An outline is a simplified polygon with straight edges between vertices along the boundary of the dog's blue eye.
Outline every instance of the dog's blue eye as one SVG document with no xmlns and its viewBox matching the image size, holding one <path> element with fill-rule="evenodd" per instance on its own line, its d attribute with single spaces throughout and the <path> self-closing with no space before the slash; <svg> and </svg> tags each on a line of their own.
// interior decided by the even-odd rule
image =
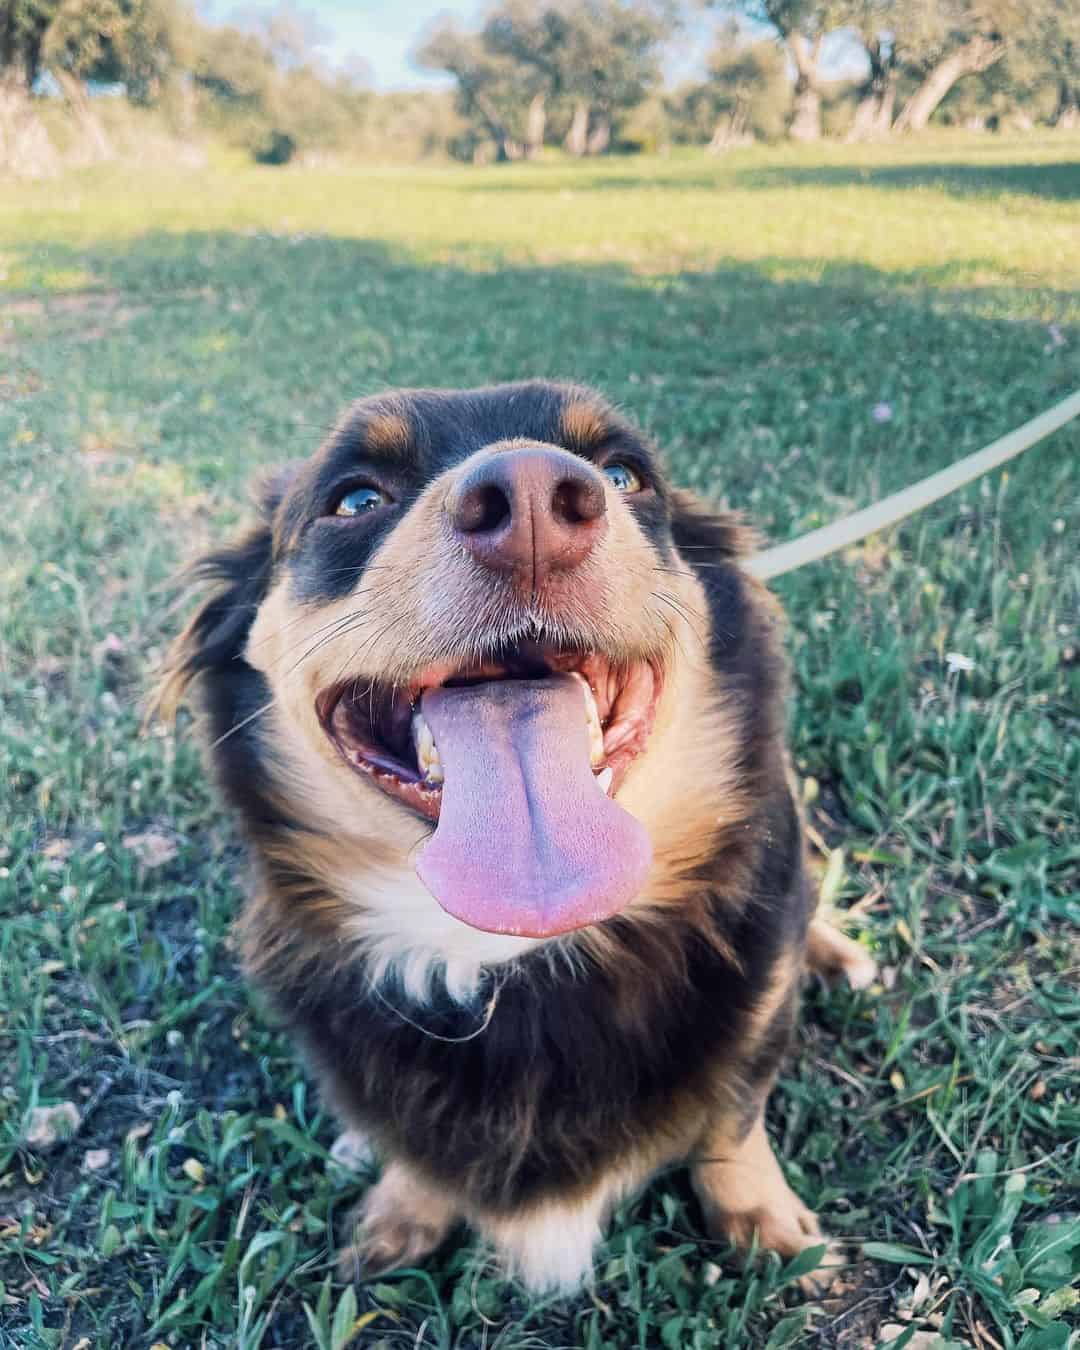
<svg viewBox="0 0 1080 1350">
<path fill-rule="evenodd" d="M 604 466 L 602 471 L 617 490 L 624 493 L 633 493 L 642 490 L 642 482 L 639 476 L 628 466 L 620 462 L 613 462 Z"/>
<path fill-rule="evenodd" d="M 335 511 L 336 516 L 350 517 L 364 514 L 377 509 L 390 499 L 378 489 L 368 486 L 361 486 L 348 491 L 339 501 Z"/>
</svg>

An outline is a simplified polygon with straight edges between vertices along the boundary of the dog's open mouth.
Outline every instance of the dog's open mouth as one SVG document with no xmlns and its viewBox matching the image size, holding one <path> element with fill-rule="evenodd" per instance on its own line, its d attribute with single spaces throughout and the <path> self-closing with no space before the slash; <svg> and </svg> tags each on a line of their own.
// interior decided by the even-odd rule
<svg viewBox="0 0 1080 1350">
<path fill-rule="evenodd" d="M 357 681 L 335 687 L 320 698 L 317 713 L 343 759 L 438 827 L 417 860 L 417 873 L 445 909 L 475 928 L 544 937 L 593 923 L 618 911 L 638 892 L 650 865 L 651 851 L 644 827 L 613 801 L 631 762 L 646 748 L 662 683 L 660 670 L 647 660 L 618 665 L 597 654 L 567 651 L 541 644 L 522 644 L 480 664 L 429 669 L 405 688 Z"/>
</svg>

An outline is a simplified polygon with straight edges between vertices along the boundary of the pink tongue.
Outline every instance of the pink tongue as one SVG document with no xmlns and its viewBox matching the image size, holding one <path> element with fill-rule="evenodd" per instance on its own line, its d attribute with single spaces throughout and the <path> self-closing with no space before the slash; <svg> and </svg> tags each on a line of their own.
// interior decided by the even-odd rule
<svg viewBox="0 0 1080 1350">
<path fill-rule="evenodd" d="M 445 778 L 437 829 L 417 860 L 416 873 L 446 911 L 474 927 L 493 932 L 546 937 L 600 921 L 623 909 L 642 887 L 651 862 L 651 846 L 644 827 L 602 792 L 591 771 L 583 691 L 574 676 L 558 675 L 538 680 L 509 680 L 430 690 L 420 704 L 437 746 Z"/>
</svg>

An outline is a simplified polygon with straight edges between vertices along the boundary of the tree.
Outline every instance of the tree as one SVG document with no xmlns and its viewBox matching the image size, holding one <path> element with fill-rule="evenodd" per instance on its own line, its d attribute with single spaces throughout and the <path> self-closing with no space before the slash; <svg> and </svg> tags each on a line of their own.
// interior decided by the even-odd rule
<svg viewBox="0 0 1080 1350">
<path fill-rule="evenodd" d="M 565 15 L 558 6 L 548 5 L 539 8 L 529 0 L 506 0 L 500 7 L 490 13 L 482 29 L 481 41 L 488 51 L 513 61 L 530 76 L 530 94 L 524 136 L 525 154 L 534 159 L 542 149 L 546 130 L 548 101 L 562 95 L 564 72 L 561 50 L 566 38 L 567 26 Z"/>
<path fill-rule="evenodd" d="M 172 63 L 174 31 L 180 14 L 172 0 L 4 0 L 0 8 L 0 136 L 5 161 L 12 161 L 15 145 L 23 145 L 29 135 L 44 155 L 47 142 L 28 102 L 41 75 L 48 70 L 63 91 L 91 152 L 101 157 L 111 152 L 107 136 L 89 101 L 87 81 L 122 82 L 132 100 L 149 101 L 156 97 Z"/>
<path fill-rule="evenodd" d="M 549 108 L 554 102 L 570 115 L 565 145 L 572 154 L 601 153 L 610 145 L 616 121 L 642 102 L 660 82 L 660 44 L 672 28 L 674 12 L 670 0 L 504 0 L 489 13 L 479 33 L 465 32 L 451 20 L 443 21 L 429 36 L 416 56 L 421 64 L 451 72 L 458 85 L 458 108 L 493 141 L 502 160 L 539 152 L 547 129 Z"/>
<path fill-rule="evenodd" d="M 474 158 L 482 158 L 484 141 L 493 146 L 496 158 L 501 161 L 520 158 L 522 154 L 523 131 L 521 114 L 524 95 L 520 83 L 520 71 L 512 59 L 489 49 L 481 34 L 465 32 L 451 17 L 439 23 L 422 44 L 415 57 L 419 65 L 449 72 L 457 82 L 457 105 L 460 112 L 480 134 L 469 147 Z"/>
<path fill-rule="evenodd" d="M 611 143 L 614 121 L 638 106 L 661 81 L 660 46 L 674 28 L 674 10 L 666 3 L 647 0 L 564 0 L 556 7 L 566 24 L 559 52 L 562 91 L 573 107 L 565 143 L 568 151 L 574 155 L 603 153 Z"/>
<path fill-rule="evenodd" d="M 896 31 L 898 7 L 889 0 L 851 0 L 844 16 L 847 24 L 860 41 L 867 57 L 868 69 L 858 93 L 853 122 L 848 136 L 848 140 L 867 140 L 884 136 L 891 132 L 900 73 L 897 57 Z"/>
<path fill-rule="evenodd" d="M 850 22 L 851 6 L 847 0 L 745 0 L 739 7 L 751 20 L 769 25 L 775 30 L 788 51 L 795 73 L 793 112 L 789 133 L 794 140 L 816 142 L 822 135 L 822 101 L 823 95 L 822 54 L 825 38 Z"/>
<path fill-rule="evenodd" d="M 893 124 L 896 131 L 919 131 L 925 128 L 936 109 L 959 79 L 986 71 L 1005 57 L 1010 42 L 1016 40 L 1042 0 L 908 0 L 898 9 L 895 40 L 902 65 L 920 81 Z"/>
<path fill-rule="evenodd" d="M 1080 4 L 1075 0 L 1044 0 L 1038 6 L 1032 22 L 1024 27 L 1015 46 L 1017 56 L 1029 81 L 1039 80 L 1053 87 L 1053 107 L 1049 120 L 1056 126 L 1067 129 L 1080 128 Z"/>
<path fill-rule="evenodd" d="M 670 98 L 671 113 L 680 133 L 694 140 L 706 142 L 711 153 L 753 139 L 776 139 L 784 133 L 791 101 L 791 88 L 781 50 L 773 41 L 747 41 L 734 22 L 721 30 L 715 47 L 708 59 L 709 77 L 704 83 L 683 88 Z"/>
</svg>

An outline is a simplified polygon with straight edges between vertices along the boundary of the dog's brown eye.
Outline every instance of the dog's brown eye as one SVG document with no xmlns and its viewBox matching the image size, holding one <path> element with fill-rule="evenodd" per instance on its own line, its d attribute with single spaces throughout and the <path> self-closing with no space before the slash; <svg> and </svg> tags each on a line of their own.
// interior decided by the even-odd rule
<svg viewBox="0 0 1080 1350">
<path fill-rule="evenodd" d="M 364 514 L 376 510 L 383 505 L 388 503 L 390 499 L 386 494 L 371 486 L 362 486 L 350 490 L 342 496 L 337 505 L 334 514 L 340 517 L 350 517 Z"/>
<path fill-rule="evenodd" d="M 619 462 L 612 462 L 603 467 L 602 472 L 617 490 L 624 493 L 633 493 L 641 491 L 643 486 L 640 476 L 626 464 Z"/>
</svg>

